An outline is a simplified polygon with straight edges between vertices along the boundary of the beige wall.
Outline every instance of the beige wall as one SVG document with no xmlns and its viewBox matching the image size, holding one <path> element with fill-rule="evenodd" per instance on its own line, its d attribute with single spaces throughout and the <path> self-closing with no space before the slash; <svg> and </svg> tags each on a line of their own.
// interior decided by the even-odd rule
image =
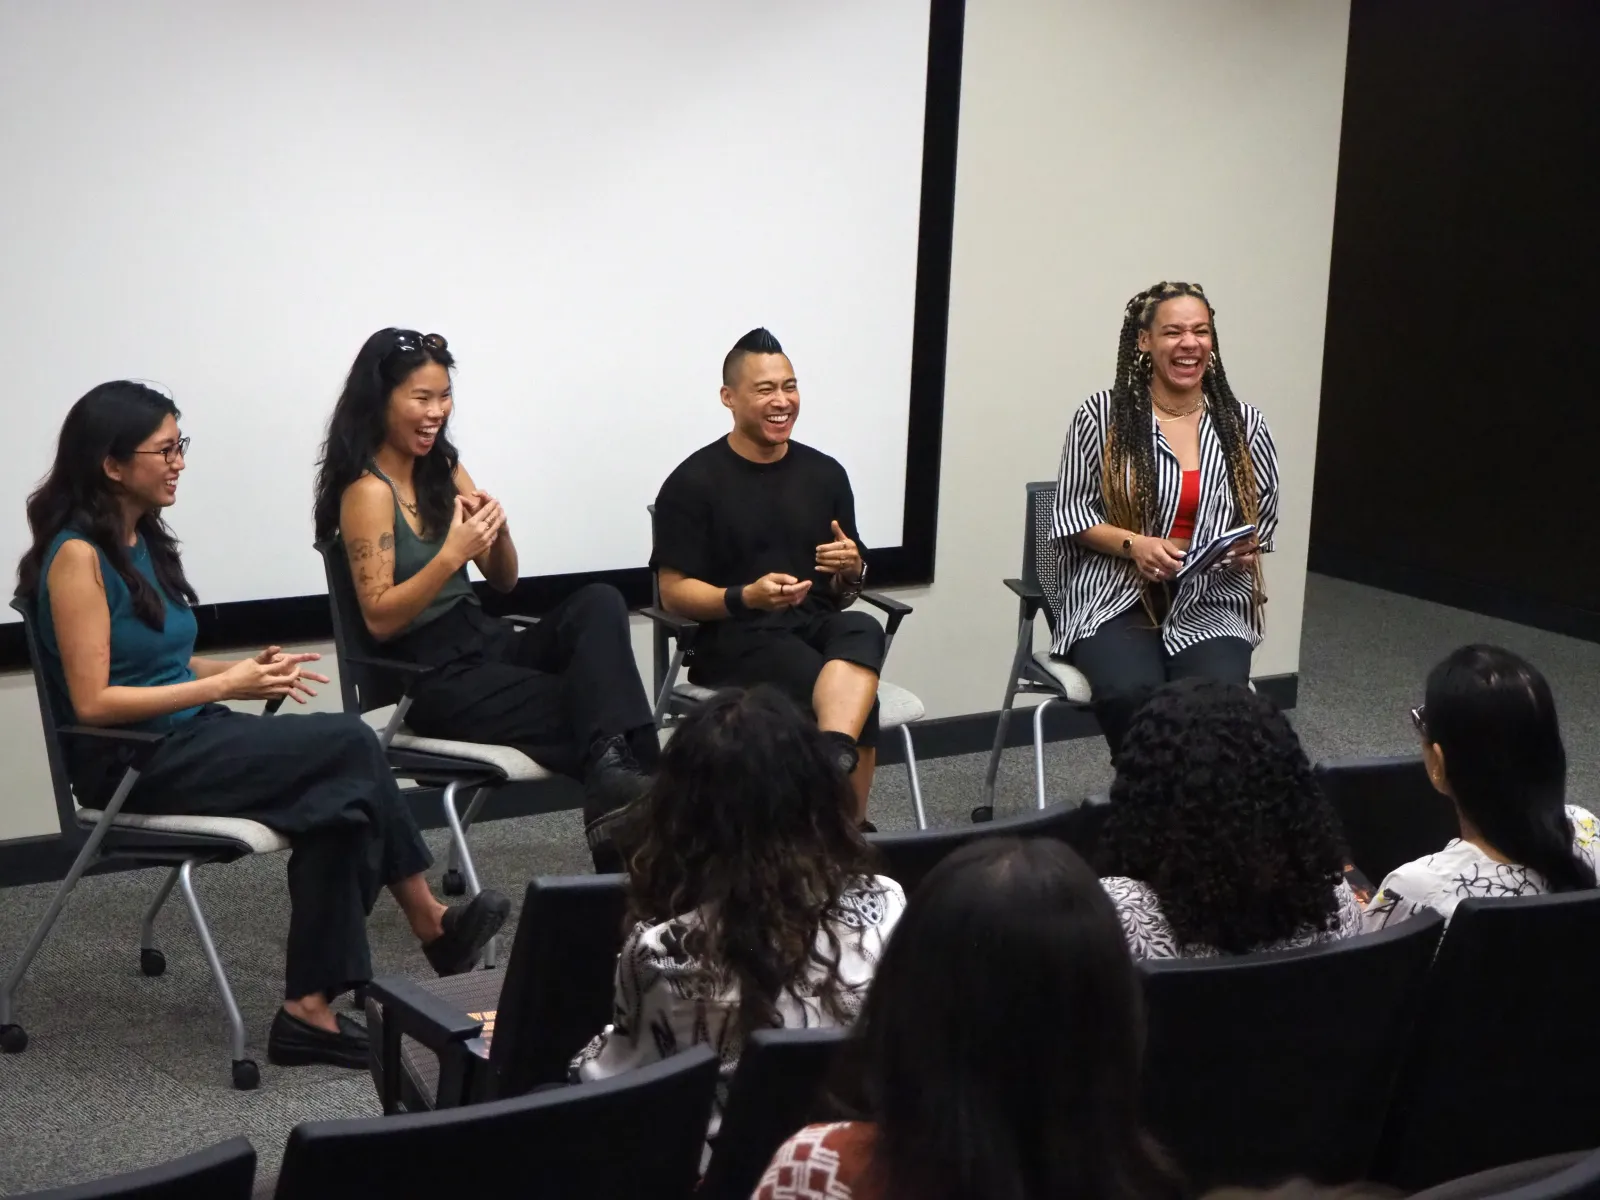
<svg viewBox="0 0 1600 1200">
<path fill-rule="evenodd" d="M 1012 639 L 1013 605 L 998 580 L 1019 568 L 1023 482 L 1053 476 L 1067 419 L 1079 399 L 1109 382 L 1121 309 L 1130 294 L 1161 278 L 1203 281 L 1218 310 L 1218 334 L 1235 391 L 1267 413 L 1279 446 L 1284 490 L 1278 552 L 1269 561 L 1269 634 L 1255 661 L 1258 676 L 1297 670 L 1348 11 L 1347 0 L 1082 0 L 970 0 L 967 19 L 936 584 L 901 594 L 918 608 L 895 645 L 890 674 L 922 696 L 932 717 L 997 708 Z M 31 679 L 0 676 L 0 840 L 56 831 Z M 636 621 L 635 642 L 648 672 L 648 631 Z"/>
</svg>

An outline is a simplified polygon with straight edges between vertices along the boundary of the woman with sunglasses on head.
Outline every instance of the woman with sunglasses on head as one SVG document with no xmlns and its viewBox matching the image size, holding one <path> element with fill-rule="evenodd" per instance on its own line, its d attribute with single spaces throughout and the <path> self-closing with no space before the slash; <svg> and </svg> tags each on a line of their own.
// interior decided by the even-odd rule
<svg viewBox="0 0 1600 1200">
<path fill-rule="evenodd" d="M 316 487 L 315 522 L 318 540 L 339 536 L 347 553 L 365 626 L 390 654 L 434 668 L 415 687 L 407 724 L 424 737 L 514 745 L 550 769 L 585 780 L 585 825 L 597 870 L 621 870 L 620 858 L 610 844 L 608 819 L 637 794 L 660 753 L 653 713 L 634 660 L 625 602 L 615 588 L 594 584 L 581 588 L 525 632 L 484 613 L 465 569 L 472 562 L 496 591 L 509 592 L 519 580 L 518 554 L 500 501 L 478 488 L 449 437 L 454 359 L 443 336 L 390 328 L 371 335 L 358 353 L 329 423 Z"/>
<path fill-rule="evenodd" d="M 1594 814 L 1565 802 L 1566 757 L 1550 687 L 1535 667 L 1507 650 L 1485 644 L 1461 647 L 1434 668 L 1427 679 L 1425 704 L 1411 713 L 1422 742 L 1424 762 L 1434 788 L 1453 801 L 1461 834 L 1437 852 L 1391 871 L 1367 907 L 1363 924 L 1372 931 L 1430 908 L 1449 919 L 1459 901 L 1472 897 L 1509 897 L 1595 888 L 1600 834 Z"/>
<path fill-rule="evenodd" d="M 285 1066 L 320 1062 L 363 1070 L 369 1044 L 363 1027 L 329 1007 L 332 998 L 372 978 L 365 923 L 381 886 L 392 892 L 439 974 L 467 971 L 510 911 L 505 897 L 485 891 L 470 904 L 448 909 L 431 895 L 423 872 L 432 862 L 372 731 L 354 717 L 328 713 L 267 718 L 231 711 L 222 701 L 304 700 L 325 677 L 304 668 L 317 654 L 289 654 L 270 646 L 255 657 L 232 662 L 194 655 L 196 599 L 162 511 L 174 504 L 189 439 L 181 436 L 174 401 L 140 382 L 100 384 L 75 403 L 64 421 L 53 467 L 27 502 L 32 544 L 19 563 L 17 594 L 32 600 L 49 692 L 62 720 L 83 725 L 144 730 L 166 735 L 144 762 L 123 811 L 248 818 L 272 828 L 292 842 L 285 1001 L 269 1032 L 268 1061 Z M 103 740 L 78 737 L 63 744 L 75 797 L 83 807 L 102 808 L 116 791 L 131 759 Z"/>
</svg>

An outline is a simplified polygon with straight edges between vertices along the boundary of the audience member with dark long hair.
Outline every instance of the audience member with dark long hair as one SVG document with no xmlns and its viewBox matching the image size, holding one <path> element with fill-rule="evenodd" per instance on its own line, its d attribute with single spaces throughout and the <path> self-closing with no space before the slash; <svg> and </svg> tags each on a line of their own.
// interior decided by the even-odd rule
<svg viewBox="0 0 1600 1200">
<path fill-rule="evenodd" d="M 390 328 L 371 335 L 358 353 L 329 423 L 316 485 L 315 524 L 319 540 L 338 535 L 347 553 L 364 622 L 389 653 L 435 668 L 416 684 L 407 723 L 422 736 L 513 745 L 547 767 L 586 782 L 585 827 L 599 869 L 619 868 L 606 833 L 607 817 L 636 795 L 659 749 L 652 711 L 633 656 L 625 602 L 614 587 L 585 585 L 524 632 L 483 612 L 465 568 L 473 562 L 494 590 L 509 592 L 519 578 L 519 558 L 500 502 L 477 486 L 450 439 L 454 358 L 442 336 Z"/>
<path fill-rule="evenodd" d="M 755 1195 L 757 1200 L 1160 1200 L 1182 1194 L 1178 1181 L 1140 1127 L 1138 1112 L 1143 1025 L 1139 985 L 1113 907 L 1091 869 L 1067 847 L 1052 840 L 991 839 L 967 846 L 941 863 L 916 891 L 887 948 L 857 1030 L 868 1120 L 807 1127 L 778 1150 Z"/>
<path fill-rule="evenodd" d="M 1099 851 L 1103 885 L 1116 904 L 1130 949 L 1136 957 L 1198 957 L 1286 948 L 1351 936 L 1361 932 L 1361 908 L 1343 876 L 1343 855 L 1336 817 L 1320 791 L 1297 735 L 1277 707 L 1244 686 L 1205 679 L 1188 679 L 1165 685 L 1133 716 L 1122 745 Z"/>
<path fill-rule="evenodd" d="M 1595 888 L 1598 828 L 1594 814 L 1565 802 L 1566 756 L 1551 690 L 1538 669 L 1510 651 L 1482 644 L 1459 648 L 1432 670 L 1427 681 L 1424 705 L 1412 711 L 1432 786 L 1455 803 L 1461 833 L 1438 852 L 1401 866 L 1387 876 L 1366 910 L 1366 927 L 1375 930 L 1429 908 L 1448 918 L 1461 900 L 1471 897 L 1507 897 Z"/>
<path fill-rule="evenodd" d="M 221 701 L 304 699 L 323 678 L 304 666 L 318 657 L 269 647 L 251 659 L 225 661 L 195 655 L 197 594 L 186 578 L 176 540 L 161 514 L 175 502 L 188 447 L 173 400 L 142 383 L 102 383 L 76 402 L 65 418 L 53 467 L 27 502 L 32 544 L 19 564 L 17 593 L 32 600 L 49 691 L 63 721 L 165 734 L 123 802 L 125 811 L 250 818 L 291 840 L 285 1001 L 270 1030 L 267 1057 L 278 1066 L 322 1062 L 358 1069 L 368 1066 L 368 1041 L 362 1026 L 330 1008 L 331 998 L 372 978 L 365 923 L 381 886 L 392 892 L 439 974 L 466 971 L 509 913 L 507 898 L 486 890 L 467 905 L 449 910 L 432 895 L 422 871 L 432 862 L 373 732 L 357 718 L 331 713 L 266 718 L 231 711 Z M 63 745 L 76 799 L 85 807 L 104 807 L 129 764 L 115 746 L 79 737 Z"/>
<path fill-rule="evenodd" d="M 721 692 L 678 725 L 646 794 L 624 818 L 622 844 L 628 848 L 630 932 L 618 962 L 613 1022 L 573 1062 L 576 1081 L 609 1077 L 701 1043 L 711 1043 L 731 1071 L 748 1033 L 759 1028 L 846 1025 L 855 1018 L 888 936 L 906 903 L 898 883 L 873 873 L 873 856 L 855 825 L 853 792 L 824 733 L 782 693 L 762 685 L 747 692 Z"/>
</svg>

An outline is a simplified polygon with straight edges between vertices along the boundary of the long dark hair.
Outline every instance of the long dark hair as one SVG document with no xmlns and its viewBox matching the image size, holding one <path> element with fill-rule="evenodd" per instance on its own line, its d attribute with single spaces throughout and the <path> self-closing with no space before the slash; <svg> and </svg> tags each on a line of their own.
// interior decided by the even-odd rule
<svg viewBox="0 0 1600 1200">
<path fill-rule="evenodd" d="M 1209 945 L 1227 953 L 1246 953 L 1310 929 L 1323 931 L 1334 926 L 1344 855 L 1336 818 L 1321 792 L 1299 739 L 1283 714 L 1267 700 L 1241 685 L 1190 678 L 1163 686 L 1137 711 L 1124 737 L 1098 852 L 1100 872 L 1142 880 L 1158 894 L 1162 911 L 1180 943 Z"/>
<path fill-rule="evenodd" d="M 1138 350 L 1138 333 L 1151 330 L 1158 308 L 1166 300 L 1192 296 L 1204 303 L 1212 322 L 1212 350 L 1200 384 L 1210 418 L 1223 451 L 1236 523 L 1253 523 L 1259 520 L 1260 492 L 1248 446 L 1243 411 L 1227 380 L 1215 325 L 1215 312 L 1200 285 L 1195 283 L 1162 281 L 1133 296 L 1126 305 L 1119 338 L 1110 422 L 1102 466 L 1102 493 L 1109 523 L 1152 536 L 1164 536 L 1165 530 L 1158 528 L 1158 481 L 1151 430 L 1150 389 L 1154 366 L 1150 354 Z M 1265 598 L 1259 561 L 1255 573 L 1255 608 L 1258 621 Z M 1156 585 L 1142 581 L 1149 606 L 1148 591 Z"/>
<path fill-rule="evenodd" d="M 838 975 L 840 948 L 828 925 L 846 888 L 872 872 L 873 857 L 852 819 L 853 795 L 824 735 L 785 696 L 765 686 L 720 692 L 682 721 L 667 744 L 647 792 L 627 818 L 622 841 L 637 848 L 628 858 L 630 920 L 664 921 L 698 909 L 705 920 L 687 950 L 739 983 L 741 1033 L 779 1024 L 775 1004 L 785 989 L 794 994 L 814 964 L 824 968 L 818 997 L 825 1011 L 841 1022 L 853 1016 Z"/>
<path fill-rule="evenodd" d="M 1143 1035 L 1142 996 L 1114 907 L 1093 872 L 1070 848 L 1052 840 L 987 839 L 958 850 L 932 871 L 910 900 L 879 965 L 857 1030 L 866 1104 L 877 1125 L 871 1168 L 886 1200 L 1131 1200 L 1180 1194 L 1163 1156 L 1141 1130 L 1138 1111 Z"/>
<path fill-rule="evenodd" d="M 1427 680 L 1424 719 L 1426 737 L 1441 748 L 1450 789 L 1462 813 L 1502 856 L 1538 872 L 1554 892 L 1595 888 L 1595 872 L 1573 850 L 1573 830 L 1565 810 L 1566 757 L 1551 690 L 1541 673 L 1518 655 L 1496 646 L 1468 645 L 1455 651 L 1433 669 Z"/>
<path fill-rule="evenodd" d="M 420 335 L 412 331 L 387 328 L 370 335 L 359 351 L 331 417 L 321 454 L 315 490 L 314 523 L 318 540 L 329 538 L 339 529 L 341 499 L 346 488 L 362 475 L 386 438 L 386 419 L 391 393 L 405 382 L 413 371 L 431 361 L 450 371 L 456 364 L 444 338 L 436 334 Z M 448 437 L 447 419 L 428 454 L 415 461 L 413 484 L 424 536 L 435 537 L 450 526 L 456 493 L 453 475 L 460 455 Z"/>
<path fill-rule="evenodd" d="M 158 631 L 164 628 L 165 604 L 161 595 L 133 565 L 125 540 L 124 518 L 116 483 L 105 473 L 106 458 L 129 463 L 135 450 L 160 427 L 164 419 L 181 415 L 172 398 L 140 382 L 125 380 L 100 384 L 81 397 L 68 412 L 61 429 L 55 459 L 47 475 L 28 498 L 26 511 L 33 542 L 18 563 L 16 595 L 32 598 L 38 595 L 45 556 L 56 536 L 69 527 L 85 535 L 96 546 L 128 588 L 134 612 L 143 623 Z M 136 526 L 145 543 L 156 579 L 169 600 L 193 606 L 198 598 L 184 573 L 176 539 L 157 510 L 141 514 Z"/>
</svg>

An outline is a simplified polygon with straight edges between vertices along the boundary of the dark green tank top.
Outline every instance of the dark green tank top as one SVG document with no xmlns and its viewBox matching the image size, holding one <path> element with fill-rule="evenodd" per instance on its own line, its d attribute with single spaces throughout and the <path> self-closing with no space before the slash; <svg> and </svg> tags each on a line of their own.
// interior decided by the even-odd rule
<svg viewBox="0 0 1600 1200">
<path fill-rule="evenodd" d="M 369 471 L 390 486 L 394 499 L 394 526 L 395 548 L 394 583 L 398 585 L 411 578 L 436 557 L 445 542 L 443 535 L 435 540 L 427 540 L 418 535 L 408 522 L 393 481 L 373 464 L 369 464 Z M 463 601 L 476 605 L 480 602 L 470 582 L 465 565 L 449 578 L 426 608 L 396 636 L 403 636 L 436 620 L 456 604 Z"/>
</svg>

